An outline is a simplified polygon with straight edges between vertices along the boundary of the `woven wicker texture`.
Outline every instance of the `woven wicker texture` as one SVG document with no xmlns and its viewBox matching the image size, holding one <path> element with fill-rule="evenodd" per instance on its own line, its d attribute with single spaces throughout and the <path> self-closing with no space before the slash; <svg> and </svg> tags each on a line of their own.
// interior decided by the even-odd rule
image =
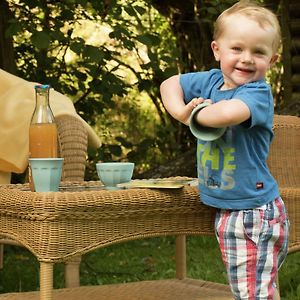
<svg viewBox="0 0 300 300">
<path fill-rule="evenodd" d="M 291 225 L 290 231 L 289 248 L 289 252 L 299 251 L 300 247 L 299 239 L 300 237 L 300 118 L 295 116 L 274 115 L 274 138 L 272 142 L 268 159 L 268 165 L 272 174 L 276 179 L 279 185 L 282 198 L 285 202 L 288 212 Z"/>
<path fill-rule="evenodd" d="M 268 159 L 268 165 L 273 175 L 276 179 L 280 187 L 300 187 L 300 118 L 293 116 L 283 116 L 275 115 L 274 120 L 274 138 L 272 142 Z"/>
<path fill-rule="evenodd" d="M 181 189 L 171 190 L 140 189 L 109 191 L 103 190 L 97 191 L 45 193 L 33 193 L 16 189 L 2 188 L 1 193 L 1 199 L 6 199 L 4 205 L 0 207 L 1 218 L 0 223 L 1 232 L 21 242 L 36 255 L 40 261 L 59 262 L 71 256 L 82 254 L 97 247 L 123 241 L 151 236 L 178 234 L 213 234 L 213 223 L 215 210 L 200 203 L 197 187 L 185 187 Z M 95 184 L 89 182 L 86 186 Z"/>
<path fill-rule="evenodd" d="M 136 283 L 120 284 L 97 286 L 92 286 L 69 289 L 54 290 L 54 299 L 57 300 L 135 300 L 233 300 L 229 287 L 224 285 L 206 282 L 199 280 L 186 279 L 184 280 L 171 280 L 145 281 Z M 38 300 L 39 298 L 38 292 L 30 292 L 21 294 L 16 293 L 0 295 L 0 299 L 17 300 Z"/>
<path fill-rule="evenodd" d="M 25 185 L 4 186 L 0 188 L 0 234 L 16 240 L 24 245 L 35 254 L 41 263 L 41 292 L 6 294 L 0 295 L 0 299 L 20 299 L 24 300 L 35 299 L 52 300 L 52 281 L 53 263 L 69 260 L 99 247 L 103 247 L 115 243 L 152 236 L 193 234 L 198 235 L 214 235 L 213 227 L 215 210 L 202 204 L 199 200 L 197 187 L 186 186 L 181 189 L 162 190 L 150 189 L 133 189 L 112 191 L 98 190 L 100 182 L 81 182 L 84 191 L 78 190 L 78 183 L 66 182 L 62 187 L 65 191 L 54 193 L 32 193 L 23 189 L 29 188 Z M 211 287 L 203 286 L 203 281 L 185 279 L 181 280 L 168 280 L 148 281 L 135 283 L 63 289 L 54 291 L 54 299 L 69 299 L 142 300 L 155 299 L 164 300 L 233 299 L 227 286 L 213 283 L 204 283 Z M 300 250 L 300 205 L 299 168 L 299 118 L 284 116 L 275 118 L 274 127 L 276 137 L 272 144 L 268 163 L 275 177 L 279 182 L 281 194 L 286 204 L 291 224 L 289 252 Z M 71 187 L 73 191 L 68 191 Z"/>
<path fill-rule="evenodd" d="M 88 136 L 86 129 L 81 121 L 77 118 L 73 116 L 69 115 L 61 115 L 56 117 L 56 121 L 58 129 L 59 145 L 59 153 L 61 157 L 64 157 L 64 162 L 62 174 L 62 180 L 67 181 L 83 181 L 85 172 L 88 140 L 87 136 Z M 0 257 L 0 264 L 2 268 L 3 254 L 3 244 L 20 245 L 19 243 L 13 240 L 0 236 Z"/>
<path fill-rule="evenodd" d="M 14 238 L 30 249 L 39 258 L 42 266 L 41 285 L 52 287 L 51 272 L 51 263 L 65 260 L 75 255 L 80 255 L 98 247 L 132 239 L 171 234 L 213 234 L 213 223 L 215 210 L 200 203 L 197 188 L 188 186 L 181 189 L 170 190 L 140 189 L 111 191 L 101 190 L 87 190 L 100 184 L 99 182 L 86 182 L 86 192 L 33 193 L 22 190 L 25 186 L 8 186 L 0 190 L 1 199 L 5 199 L 5 205 L 0 207 L 0 223 L 1 233 Z M 143 294 L 157 295 L 159 286 L 166 286 L 162 281 L 151 283 L 141 283 L 125 286 L 121 285 L 120 292 L 124 289 L 124 293 L 135 295 L 138 290 Z M 172 297 L 178 293 L 173 290 L 176 286 L 191 291 L 184 294 L 195 293 L 190 299 L 198 299 L 205 292 L 217 297 L 215 292 L 220 290 L 221 285 L 216 285 L 220 289 L 213 288 L 209 290 L 193 286 L 187 287 L 183 281 L 174 280 L 171 297 L 166 299 L 177 299 Z M 78 299 L 71 293 L 80 294 L 82 289 L 66 289 L 63 293 L 70 293 L 70 299 Z M 95 286 L 89 290 L 95 295 L 80 299 L 101 299 Z M 103 287 L 103 292 L 113 294 L 111 298 L 107 296 L 102 299 L 116 299 L 114 289 L 110 287 L 106 292 L 107 288 Z M 40 295 L 42 299 L 53 299 L 49 292 L 43 287 L 44 295 Z M 138 295 L 139 298 L 126 298 L 129 299 L 148 299 Z M 25 295 L 16 294 L 9 297 L 20 297 Z M 149 299 L 164 299 L 158 297 Z M 146 292 L 142 292 L 145 285 Z M 224 290 L 229 291 L 226 285 Z M 65 294 L 62 299 L 67 299 Z"/>
<path fill-rule="evenodd" d="M 295 252 L 300 250 L 300 187 L 296 188 L 282 188 L 280 189 L 281 195 L 284 200 L 288 212 L 288 216 L 290 221 L 290 225 L 289 248 L 289 253 Z"/>
<path fill-rule="evenodd" d="M 67 181 L 82 181 L 84 178 L 86 163 L 87 153 L 88 137 L 86 129 L 80 120 L 73 116 L 67 115 L 56 116 L 56 121 L 58 129 L 59 143 L 59 148 L 60 156 L 64 158 L 64 162 L 62 174 L 62 180 Z"/>
</svg>

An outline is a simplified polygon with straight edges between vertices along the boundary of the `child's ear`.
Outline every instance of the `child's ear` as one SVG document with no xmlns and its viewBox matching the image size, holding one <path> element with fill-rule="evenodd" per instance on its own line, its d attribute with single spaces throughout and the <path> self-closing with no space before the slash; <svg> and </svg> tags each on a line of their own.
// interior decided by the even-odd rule
<svg viewBox="0 0 300 300">
<path fill-rule="evenodd" d="M 277 60 L 278 60 L 279 56 L 280 55 L 276 54 L 272 56 L 270 61 L 270 65 L 274 64 Z"/>
<path fill-rule="evenodd" d="M 215 40 L 211 42 L 211 47 L 216 61 L 219 61 L 220 60 L 219 49 L 217 41 L 215 41 Z"/>
</svg>

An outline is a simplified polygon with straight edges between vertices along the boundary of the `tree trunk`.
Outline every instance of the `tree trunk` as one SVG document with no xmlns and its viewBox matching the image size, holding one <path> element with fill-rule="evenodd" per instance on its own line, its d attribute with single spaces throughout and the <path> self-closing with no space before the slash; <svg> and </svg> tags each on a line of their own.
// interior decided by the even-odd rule
<svg viewBox="0 0 300 300">
<path fill-rule="evenodd" d="M 212 38 L 212 29 L 209 22 L 203 21 L 203 16 L 200 15 L 200 1 L 196 0 L 188 0 L 184 1 L 180 0 L 175 1 L 171 0 L 167 0 L 163 1 L 159 0 L 152 0 L 151 3 L 158 11 L 170 21 L 171 27 L 174 34 L 177 38 L 178 47 L 181 52 L 181 56 L 178 60 L 183 63 L 180 67 L 180 72 L 189 72 L 194 71 L 207 70 L 214 66 L 216 66 L 210 45 Z"/>
<path fill-rule="evenodd" d="M 9 37 L 6 37 L 5 33 L 8 27 L 8 22 L 11 17 L 11 13 L 9 9 L 8 4 L 5 0 L 0 0 L 0 46 L 1 44 L 0 51 L 0 68 L 15 75 L 16 71 L 16 66 L 14 56 L 13 40 Z"/>
</svg>

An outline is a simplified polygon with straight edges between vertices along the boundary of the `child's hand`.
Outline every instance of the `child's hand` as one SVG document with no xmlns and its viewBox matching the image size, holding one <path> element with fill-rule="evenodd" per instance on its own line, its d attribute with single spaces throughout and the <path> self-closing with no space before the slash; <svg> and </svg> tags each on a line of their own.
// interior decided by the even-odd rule
<svg viewBox="0 0 300 300">
<path fill-rule="evenodd" d="M 204 102 L 207 102 L 212 103 L 212 100 L 210 99 L 205 99 L 201 97 L 197 98 L 193 98 L 185 107 L 185 113 L 184 111 L 185 118 L 185 122 L 183 122 L 187 125 L 189 125 L 189 118 L 192 111 L 196 106 Z"/>
<path fill-rule="evenodd" d="M 207 102 L 212 103 L 212 100 L 210 99 L 205 99 L 201 97 L 197 98 L 194 98 L 186 105 L 189 106 L 192 108 L 191 111 L 198 105 L 204 102 Z"/>
</svg>

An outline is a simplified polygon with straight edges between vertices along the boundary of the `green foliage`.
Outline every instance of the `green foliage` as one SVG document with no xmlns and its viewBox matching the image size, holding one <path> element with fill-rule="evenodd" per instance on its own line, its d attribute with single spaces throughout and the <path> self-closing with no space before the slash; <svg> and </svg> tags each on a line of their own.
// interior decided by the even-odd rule
<svg viewBox="0 0 300 300">
<path fill-rule="evenodd" d="M 170 31 L 167 22 L 152 8 L 143 1 L 123 1 L 98 1 L 78 0 L 53 2 L 22 0 L 17 3 L 9 0 L 10 9 L 14 15 L 6 34 L 14 39 L 18 76 L 34 82 L 48 83 L 57 90 L 71 98 L 78 113 L 93 126 L 103 140 L 103 146 L 90 155 L 90 171 L 94 168 L 95 160 L 132 160 L 138 164 L 140 170 L 161 162 L 160 153 L 165 153 L 165 160 L 169 159 L 176 147 L 165 152 L 163 141 L 165 137 L 161 128 L 171 126 L 160 99 L 159 86 L 163 79 L 177 72 L 175 40 Z M 143 162 L 140 152 L 150 158 Z M 152 115 L 146 117 L 145 111 Z M 103 137 L 103 132 L 110 134 Z M 121 136 L 115 132 L 122 132 Z M 158 145 L 163 148 L 157 149 Z"/>
<path fill-rule="evenodd" d="M 280 288 L 285 291 L 284 297 L 282 297 L 282 300 L 291 299 L 295 300 L 300 299 L 300 280 L 298 275 L 295 274 L 299 274 L 300 264 L 299 259 L 300 257 L 300 253 L 289 254 L 287 261 L 283 265 L 281 269 L 279 274 L 280 284 Z"/>
<path fill-rule="evenodd" d="M 93 285 L 129 282 L 143 280 L 149 280 L 175 278 L 175 241 L 174 237 L 161 237 L 132 241 L 98 249 L 83 256 L 80 269 L 81 285 Z M 0 270 L 0 293 L 18 291 L 30 291 L 39 289 L 39 264 L 32 254 L 23 248 L 12 246 L 5 246 L 4 264 L 4 268 Z M 188 277 L 197 279 L 201 279 L 215 282 L 226 283 L 226 274 L 224 266 L 222 262 L 216 239 L 214 237 L 192 236 L 187 238 L 187 265 Z M 282 300 L 296 300 L 300 299 L 300 292 L 299 263 L 300 253 L 295 253 L 288 256 L 279 273 L 281 297 Z M 54 288 L 64 288 L 64 268 L 63 264 L 56 264 L 54 268 Z"/>
<path fill-rule="evenodd" d="M 210 24 L 214 23 L 211 21 L 216 20 L 216 19 L 220 13 L 238 1 L 234 0 L 228 0 L 224 1 L 216 0 L 210 1 L 212 0 L 204 0 L 202 4 L 198 7 L 200 16 L 201 16 L 202 20 Z"/>
<path fill-rule="evenodd" d="M 170 160 L 192 147 L 195 141 L 186 128 L 175 121 L 165 112 L 160 97 L 159 86 L 164 79 L 178 73 L 179 66 L 185 64 L 180 58 L 184 41 L 175 39 L 173 19 L 166 19 L 151 6 L 152 1 L 143 0 L 135 1 L 116 0 L 104 1 L 81 0 L 53 1 L 21 0 L 17 1 L 7 0 L 13 16 L 6 31 L 6 37 L 13 37 L 18 76 L 34 82 L 48 83 L 58 91 L 70 97 L 79 115 L 95 128 L 102 141 L 102 146 L 96 151 L 90 152 L 87 179 L 95 178 L 95 162 L 99 160 L 130 160 L 135 162 L 139 173 Z M 201 26 L 207 23 L 212 30 L 212 22 L 221 11 L 232 4 L 233 0 L 221 1 L 217 0 L 211 1 L 194 1 L 195 16 L 192 22 Z M 197 56 L 203 52 L 203 45 L 196 45 Z M 196 55 L 189 51 L 186 56 Z"/>
</svg>

